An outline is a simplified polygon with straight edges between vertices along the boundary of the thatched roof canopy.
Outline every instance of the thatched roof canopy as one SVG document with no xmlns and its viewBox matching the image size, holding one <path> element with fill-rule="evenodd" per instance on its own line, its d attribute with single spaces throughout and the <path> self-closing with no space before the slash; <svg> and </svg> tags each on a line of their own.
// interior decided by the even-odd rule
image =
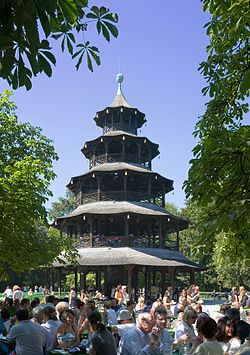
<svg viewBox="0 0 250 355">
<path fill-rule="evenodd" d="M 169 218 L 172 220 L 178 221 L 179 227 L 179 231 L 188 228 L 189 222 L 185 220 L 175 216 L 168 211 L 164 208 L 154 204 L 144 202 L 128 201 L 100 201 L 81 205 L 78 207 L 71 213 L 67 215 L 60 217 L 56 219 L 58 221 L 76 217 L 83 215 L 116 215 L 123 214 L 125 215 L 130 213 L 139 215 L 157 217 Z"/>
<path fill-rule="evenodd" d="M 205 270 L 208 269 L 191 261 L 184 256 L 181 252 L 164 249 L 152 248 L 135 248 L 131 247 L 115 248 L 107 248 L 104 247 L 100 248 L 82 248 L 77 250 L 80 256 L 77 260 L 80 266 L 90 266 L 135 265 L 161 267 L 176 267 L 193 268 L 197 270 Z M 70 266 L 70 263 L 62 264 L 56 262 L 52 265 L 56 267 L 65 266 Z"/>
</svg>

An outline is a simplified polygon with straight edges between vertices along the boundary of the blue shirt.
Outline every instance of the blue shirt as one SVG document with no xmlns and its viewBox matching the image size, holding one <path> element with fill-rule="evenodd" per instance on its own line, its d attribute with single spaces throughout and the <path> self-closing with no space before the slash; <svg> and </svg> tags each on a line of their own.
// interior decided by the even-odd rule
<svg viewBox="0 0 250 355">
<path fill-rule="evenodd" d="M 135 327 L 123 336 L 120 342 L 118 350 L 118 355 L 144 355 L 148 354 L 155 355 L 160 355 L 161 353 L 161 347 L 157 347 L 155 346 L 151 352 L 149 350 L 150 334 L 145 335 L 138 327 Z"/>
</svg>

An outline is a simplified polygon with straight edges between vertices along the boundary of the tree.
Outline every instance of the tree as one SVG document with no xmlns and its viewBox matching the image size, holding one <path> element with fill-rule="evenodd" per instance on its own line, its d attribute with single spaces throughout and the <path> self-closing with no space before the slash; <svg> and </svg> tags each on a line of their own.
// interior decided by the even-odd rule
<svg viewBox="0 0 250 355">
<path fill-rule="evenodd" d="M 63 53 L 66 47 L 72 59 L 77 58 L 76 68 L 78 69 L 83 60 L 83 56 L 86 56 L 88 68 L 93 71 L 92 58 L 97 65 L 100 65 L 99 51 L 97 47 L 90 44 L 90 40 L 85 40 L 84 36 L 90 22 L 96 22 L 96 27 L 98 34 L 102 34 L 107 41 L 110 41 L 110 35 L 117 37 L 119 32 L 113 23 L 118 22 L 118 16 L 103 6 L 99 8 L 96 6 L 88 7 L 88 0 L 45 0 L 41 1 L 33 0 L 25 0 L 17 1 L 11 0 L 7 1 L 0 1 L 0 77 L 7 80 L 9 84 L 15 89 L 24 85 L 28 90 L 32 87 L 31 78 L 39 73 L 44 72 L 49 78 L 52 74 L 51 64 L 55 65 L 56 61 L 50 41 L 61 39 L 61 48 Z"/>
<path fill-rule="evenodd" d="M 231 288 L 233 284 L 234 286 L 239 287 L 242 285 L 247 286 L 249 283 L 249 271 L 250 273 L 249 262 L 245 259 L 233 261 L 231 257 L 232 252 L 240 246 L 236 238 L 234 244 L 231 243 L 232 238 L 228 236 L 228 234 L 222 232 L 221 234 L 217 236 L 215 245 L 213 253 L 213 259 L 217 276 L 218 281 L 224 286 L 222 287 Z"/>
<path fill-rule="evenodd" d="M 52 207 L 49 211 L 49 217 L 51 221 L 58 217 L 63 216 L 70 213 L 74 210 L 75 206 L 75 202 L 74 195 L 71 191 L 67 189 L 65 195 L 65 197 L 60 197 L 59 196 L 58 201 L 52 203 Z"/>
<path fill-rule="evenodd" d="M 194 136 L 199 138 L 199 142 L 193 150 L 194 160 L 192 158 L 188 178 L 184 183 L 186 196 L 197 202 L 198 206 L 202 207 L 203 213 L 200 217 L 199 242 L 206 247 L 204 251 L 210 248 L 211 244 L 217 241 L 217 237 L 222 232 L 226 233 L 229 244 L 238 245 L 229 256 L 234 260 L 249 257 L 249 181 L 250 161 L 249 146 L 250 128 L 242 124 L 244 116 L 248 111 L 248 104 L 244 101 L 249 95 L 250 72 L 249 59 L 249 0 L 238 0 L 202 0 L 204 11 L 210 11 L 211 19 L 205 26 L 211 42 L 207 48 L 208 54 L 207 61 L 202 62 L 199 69 L 204 76 L 208 84 L 202 91 L 204 95 L 209 94 L 210 99 L 206 104 L 206 111 L 199 119 L 194 132 Z M 227 255 L 226 248 L 223 256 Z"/>
<path fill-rule="evenodd" d="M 44 204 L 52 194 L 49 188 L 50 181 L 56 176 L 52 169 L 53 161 L 59 159 L 50 140 L 42 134 L 42 130 L 27 123 L 19 123 L 15 111 L 16 107 L 13 102 L 9 101 L 10 92 L 6 91 L 0 97 L 0 220 L 0 276 L 7 276 L 3 274 L 9 269 L 19 272 L 51 263 L 63 251 L 66 257 L 75 256 L 75 250 L 71 248 L 70 241 L 62 238 L 52 229 L 48 229 L 46 220 L 47 214 Z"/>
<path fill-rule="evenodd" d="M 180 232 L 180 250 L 183 254 L 194 262 L 200 265 L 208 267 L 208 270 L 200 272 L 195 274 L 195 280 L 202 290 L 203 291 L 209 291 L 215 288 L 218 290 L 218 286 L 217 275 L 213 258 L 214 247 L 211 243 L 209 248 L 199 243 L 199 222 L 200 216 L 203 212 L 201 207 L 198 206 L 196 202 L 193 202 L 189 199 L 186 203 L 186 207 L 182 208 L 179 216 L 190 221 L 190 227 L 187 229 Z M 204 249 L 206 249 L 206 253 L 204 253 Z"/>
</svg>

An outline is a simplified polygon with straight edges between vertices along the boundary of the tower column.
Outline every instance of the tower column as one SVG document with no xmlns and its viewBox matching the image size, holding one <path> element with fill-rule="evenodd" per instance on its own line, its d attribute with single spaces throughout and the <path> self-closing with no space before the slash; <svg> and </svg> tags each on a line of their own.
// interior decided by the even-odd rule
<svg viewBox="0 0 250 355">
<path fill-rule="evenodd" d="M 127 198 L 127 174 L 126 176 L 125 174 L 123 179 L 124 181 L 124 199 L 126 202 Z M 126 174 L 126 172 L 124 173 Z"/>
<path fill-rule="evenodd" d="M 100 184 L 101 186 L 100 176 L 97 176 L 97 192 L 98 198 L 97 196 L 98 201 L 101 201 L 101 193 Z"/>
</svg>

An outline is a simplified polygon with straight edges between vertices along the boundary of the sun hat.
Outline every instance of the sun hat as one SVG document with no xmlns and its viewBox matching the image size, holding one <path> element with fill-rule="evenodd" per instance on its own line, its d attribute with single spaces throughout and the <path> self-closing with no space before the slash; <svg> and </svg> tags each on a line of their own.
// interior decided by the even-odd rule
<svg viewBox="0 0 250 355">
<path fill-rule="evenodd" d="M 133 318 L 130 312 L 128 312 L 130 311 L 125 309 L 123 310 L 122 310 L 118 313 L 117 320 L 128 320 L 133 319 Z"/>
</svg>

